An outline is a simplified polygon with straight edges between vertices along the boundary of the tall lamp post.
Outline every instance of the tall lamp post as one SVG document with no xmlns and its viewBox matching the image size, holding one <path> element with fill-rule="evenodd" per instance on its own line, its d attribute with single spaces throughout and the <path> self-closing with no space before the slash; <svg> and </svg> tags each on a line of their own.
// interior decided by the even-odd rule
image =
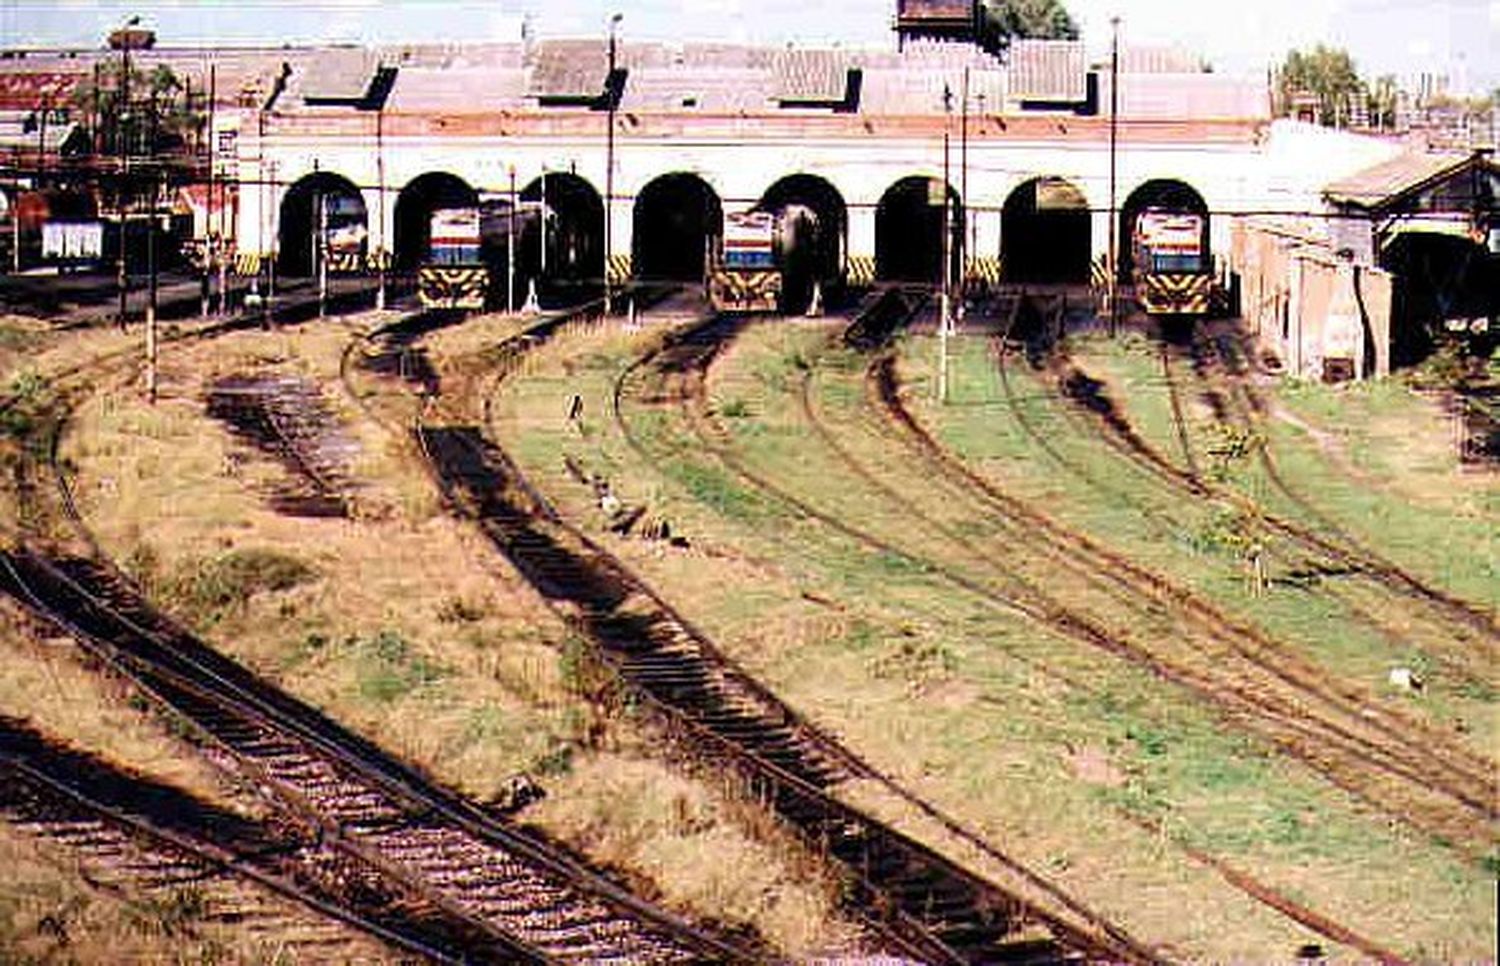
<svg viewBox="0 0 1500 966">
<path fill-rule="evenodd" d="M 952 100 L 952 90 L 945 84 L 943 95 L 944 108 L 943 139 L 942 222 L 940 282 L 940 312 L 939 327 L 940 361 L 938 376 L 938 392 L 939 402 L 946 403 L 948 394 L 948 342 L 951 324 L 952 243 L 950 181 L 950 124 Z"/>
<path fill-rule="evenodd" d="M 389 247 L 387 240 L 385 168 L 383 146 L 383 129 L 384 99 L 383 97 L 376 114 L 376 134 L 378 189 L 377 195 L 380 244 L 375 253 L 378 279 L 376 297 L 376 309 L 382 311 L 386 308 L 387 264 Z"/>
<path fill-rule="evenodd" d="M 612 314 L 612 289 L 610 276 L 613 251 L 614 152 L 616 93 L 613 86 L 617 59 L 616 30 L 624 15 L 615 12 L 609 19 L 608 54 L 608 71 L 606 77 L 605 90 L 607 121 L 606 144 L 605 210 L 604 214 L 605 230 L 604 303 L 605 315 Z"/>
<path fill-rule="evenodd" d="M 1118 289 L 1119 269 L 1117 263 L 1117 235 L 1119 228 L 1116 212 L 1117 198 L 1117 132 L 1119 57 L 1118 46 L 1120 17 L 1114 16 L 1110 20 L 1112 29 L 1109 140 L 1109 183 L 1108 272 L 1107 287 L 1110 318 L 1110 333 L 1112 337 L 1118 332 Z"/>
<path fill-rule="evenodd" d="M 129 149 L 126 120 L 130 104 L 130 60 L 129 56 L 132 40 L 130 28 L 140 23 L 140 17 L 136 15 L 127 20 L 118 33 L 121 39 L 123 65 L 120 89 L 120 101 L 116 108 L 115 122 L 117 146 L 120 153 L 120 181 L 117 201 L 120 219 L 119 253 L 117 261 L 118 311 L 118 324 L 121 329 L 125 328 L 127 321 L 127 304 L 129 287 L 126 257 L 126 245 L 128 233 Z"/>
</svg>

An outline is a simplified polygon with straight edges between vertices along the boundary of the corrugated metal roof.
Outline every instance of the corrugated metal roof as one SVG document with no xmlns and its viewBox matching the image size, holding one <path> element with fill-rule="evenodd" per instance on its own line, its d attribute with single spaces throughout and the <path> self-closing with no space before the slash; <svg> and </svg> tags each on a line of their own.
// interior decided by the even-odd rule
<svg viewBox="0 0 1500 966">
<path fill-rule="evenodd" d="M 410 113 L 477 113 L 496 110 L 518 109 L 530 106 L 528 85 L 529 74 L 516 65 L 509 68 L 435 68 L 405 67 L 400 71 L 387 106 L 390 111 Z"/>
<path fill-rule="evenodd" d="M 901 26 L 919 26 L 932 24 L 945 25 L 958 23 L 967 25 L 973 23 L 976 4 L 971 0 L 898 0 L 897 9 L 897 23 Z"/>
<path fill-rule="evenodd" d="M 974 14 L 974 3 L 970 0 L 898 0 L 897 15 L 899 19 L 925 20 L 936 19 L 969 18 Z"/>
<path fill-rule="evenodd" d="M 1163 73 L 1169 74 L 1202 73 L 1203 58 L 1184 48 L 1172 46 L 1131 45 L 1120 47 L 1119 72 L 1132 74 L 1149 73 L 1154 74 Z"/>
<path fill-rule="evenodd" d="M 1437 154 L 1408 153 L 1396 157 L 1329 184 L 1324 191 L 1325 197 L 1337 204 L 1348 204 L 1366 208 L 1378 207 L 1383 203 L 1436 180 L 1463 167 L 1474 159 L 1474 155 L 1449 153 Z"/>
<path fill-rule="evenodd" d="M 773 72 L 773 98 L 782 102 L 825 104 L 844 102 L 848 96 L 849 68 L 848 58 L 843 52 L 831 50 L 788 50 L 778 53 Z"/>
<path fill-rule="evenodd" d="M 294 91 L 304 99 L 318 100 L 354 101 L 362 99 L 370 88 L 381 60 L 379 53 L 369 49 L 333 49 L 318 57 L 308 60 L 301 71 L 294 73 Z"/>
<path fill-rule="evenodd" d="M 691 110 L 725 113 L 764 111 L 771 107 L 769 75 L 762 69 L 735 68 L 710 70 L 696 69 L 656 70 L 644 69 L 632 72 L 620 109 L 659 112 Z"/>
<path fill-rule="evenodd" d="M 532 96 L 548 98 L 588 99 L 600 97 L 605 90 L 608 71 L 607 47 L 602 39 L 549 41 L 538 45 L 528 91 Z"/>
<path fill-rule="evenodd" d="M 896 116 L 940 115 L 944 109 L 943 93 L 946 86 L 952 95 L 952 110 L 955 115 L 961 114 L 962 70 L 928 70 L 890 69 L 865 67 L 860 102 L 860 114 Z M 1003 69 L 969 70 L 970 115 L 1004 113 L 1008 91 L 1008 77 Z"/>
<path fill-rule="evenodd" d="M 1086 64 L 1083 44 L 1077 41 L 1019 40 L 1012 43 L 1007 54 L 1007 64 L 1010 75 L 1009 92 L 1014 99 L 1056 102 L 1082 102 L 1086 97 Z"/>
</svg>

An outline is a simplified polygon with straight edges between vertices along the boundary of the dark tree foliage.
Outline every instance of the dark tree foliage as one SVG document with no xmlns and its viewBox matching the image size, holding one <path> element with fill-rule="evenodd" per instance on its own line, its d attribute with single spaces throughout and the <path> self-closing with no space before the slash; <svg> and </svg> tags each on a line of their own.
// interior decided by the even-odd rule
<svg viewBox="0 0 1500 966">
<path fill-rule="evenodd" d="M 1005 50 L 1014 39 L 1055 39 L 1076 40 L 1079 36 L 1079 30 L 1071 15 L 1059 0 L 984 0 L 980 4 L 980 43 L 988 52 L 997 53 Z"/>
<path fill-rule="evenodd" d="M 124 147 L 131 156 L 156 156 L 181 154 L 202 130 L 205 120 L 200 104 L 190 104 L 185 86 L 169 67 L 160 64 L 143 70 L 131 64 L 127 104 L 123 59 L 116 59 L 99 75 L 97 84 L 91 79 L 77 87 L 72 99 L 72 108 L 91 133 L 91 148 L 97 154 L 118 155 Z"/>
<path fill-rule="evenodd" d="M 1316 97 L 1320 122 L 1331 127 L 1351 117 L 1353 99 L 1364 91 L 1364 85 L 1357 73 L 1353 60 L 1347 50 L 1319 45 L 1308 51 L 1290 51 L 1280 70 L 1276 90 L 1279 114 L 1288 114 L 1298 96 Z"/>
</svg>

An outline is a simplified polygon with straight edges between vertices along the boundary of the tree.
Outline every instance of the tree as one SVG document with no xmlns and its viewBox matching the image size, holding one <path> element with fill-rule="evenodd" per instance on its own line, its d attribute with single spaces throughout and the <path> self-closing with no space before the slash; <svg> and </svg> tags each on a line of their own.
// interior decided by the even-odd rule
<svg viewBox="0 0 1500 966">
<path fill-rule="evenodd" d="M 204 126 L 205 119 L 199 106 L 189 103 L 184 84 L 168 66 L 158 65 L 144 71 L 132 64 L 128 85 L 122 83 L 125 76 L 123 60 L 115 60 L 94 80 L 80 84 L 73 94 L 73 108 L 77 115 L 86 119 L 92 133 L 92 147 L 97 154 L 118 155 L 123 145 L 132 156 L 181 155 Z M 123 102 L 128 87 L 129 105 Z"/>
<path fill-rule="evenodd" d="M 980 42 L 984 49 L 992 53 L 998 53 L 1006 49 L 1013 39 L 1052 39 L 1077 40 L 1080 33 L 1075 22 L 1060 0 L 983 0 L 980 4 Z"/>
<path fill-rule="evenodd" d="M 1299 96 L 1316 97 L 1320 123 L 1331 126 L 1346 122 L 1351 115 L 1353 98 L 1363 92 L 1364 86 L 1357 73 L 1352 59 L 1346 50 L 1318 45 L 1308 52 L 1290 51 L 1281 69 L 1277 86 L 1278 114 L 1289 114 Z"/>
<path fill-rule="evenodd" d="M 1398 98 L 1398 87 L 1394 75 L 1386 74 L 1379 77 L 1369 85 L 1367 92 L 1369 103 L 1370 124 L 1384 129 L 1395 128 Z"/>
</svg>

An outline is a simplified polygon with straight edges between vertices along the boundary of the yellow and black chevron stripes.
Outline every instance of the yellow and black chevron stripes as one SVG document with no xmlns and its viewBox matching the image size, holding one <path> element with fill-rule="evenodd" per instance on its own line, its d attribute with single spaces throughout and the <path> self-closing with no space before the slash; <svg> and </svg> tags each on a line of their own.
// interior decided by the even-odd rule
<svg viewBox="0 0 1500 966">
<path fill-rule="evenodd" d="M 1109 275 L 1105 256 L 1101 255 L 1091 260 L 1090 269 L 1090 282 L 1093 289 L 1104 290 L 1109 287 Z"/>
<path fill-rule="evenodd" d="M 998 287 L 1003 269 L 1003 260 L 999 257 L 975 257 L 967 260 L 964 274 L 965 289 L 969 291 L 980 290 L 991 290 Z"/>
<path fill-rule="evenodd" d="M 235 275 L 243 277 L 250 277 L 259 275 L 264 257 L 261 253 L 253 252 L 239 252 L 234 255 L 233 266 L 233 271 Z"/>
<path fill-rule="evenodd" d="M 1209 312 L 1211 276 L 1204 274 L 1152 274 L 1141 275 L 1138 294 L 1146 312 L 1150 314 L 1205 315 Z"/>
<path fill-rule="evenodd" d="M 854 254 L 850 256 L 848 262 L 848 284 L 853 287 L 865 287 L 872 286 L 876 280 L 876 261 L 873 255 Z"/>
<path fill-rule="evenodd" d="M 780 273 L 773 271 L 751 272 L 736 272 L 719 270 L 712 273 L 709 280 L 709 293 L 710 301 L 716 311 L 753 312 L 774 312 L 778 311 L 782 280 Z"/>
<path fill-rule="evenodd" d="M 383 270 L 390 270 L 392 263 L 392 257 L 390 251 L 380 250 L 366 253 L 365 260 L 366 269 L 373 272 Z"/>
<path fill-rule="evenodd" d="M 356 273 L 362 271 L 362 259 L 359 252 L 331 252 L 326 255 L 328 270 L 333 273 L 346 274 Z"/>
<path fill-rule="evenodd" d="M 607 280 L 608 284 L 615 286 L 622 285 L 633 276 L 632 256 L 628 254 L 617 254 L 609 256 L 606 267 Z"/>
<path fill-rule="evenodd" d="M 489 278 L 488 268 L 480 266 L 424 266 L 418 270 L 418 295 L 420 304 L 426 308 L 447 308 L 480 309 L 484 307 Z"/>
</svg>

